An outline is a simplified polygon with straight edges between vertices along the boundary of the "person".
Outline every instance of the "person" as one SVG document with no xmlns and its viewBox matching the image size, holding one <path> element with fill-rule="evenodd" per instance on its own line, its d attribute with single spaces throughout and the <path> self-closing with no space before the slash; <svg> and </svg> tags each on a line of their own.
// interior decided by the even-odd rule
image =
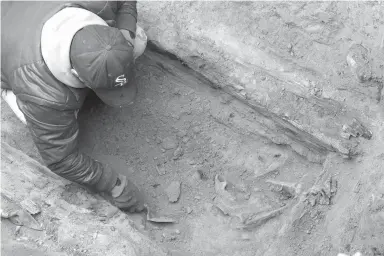
<svg viewBox="0 0 384 256">
<path fill-rule="evenodd" d="M 103 164 L 80 152 L 78 148 L 78 139 L 79 129 L 77 119 L 77 114 L 88 92 L 92 89 L 103 102 L 113 107 L 125 107 L 133 103 L 137 90 L 134 80 L 134 62 L 144 51 L 146 44 L 146 34 L 137 24 L 137 14 L 136 1 L 120 1 L 48 2 L 39 1 L 25 2 L 9 2 L 1 1 L 1 88 L 2 96 L 22 122 L 27 125 L 39 152 L 43 160 L 51 171 L 73 182 L 84 185 L 95 191 L 107 195 L 117 207 L 130 212 L 139 212 L 145 209 L 139 189 L 123 174 L 124 170 L 115 170 L 108 163 Z"/>
</svg>

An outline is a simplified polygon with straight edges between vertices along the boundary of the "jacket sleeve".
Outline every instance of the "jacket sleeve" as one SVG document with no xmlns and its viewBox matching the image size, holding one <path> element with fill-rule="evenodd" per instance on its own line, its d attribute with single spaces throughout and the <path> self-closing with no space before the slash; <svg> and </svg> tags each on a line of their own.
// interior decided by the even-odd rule
<svg viewBox="0 0 384 256">
<path fill-rule="evenodd" d="M 137 2 L 135 1 L 118 1 L 118 9 L 116 19 L 116 27 L 120 29 L 124 29 L 130 31 L 134 36 L 136 33 L 137 13 Z"/>
<path fill-rule="evenodd" d="M 108 166 L 96 161 L 90 157 L 79 152 L 78 147 L 78 139 L 79 129 L 77 120 L 75 116 L 75 110 L 69 110 L 61 111 L 48 107 L 39 105 L 33 102 L 24 103 L 18 100 L 18 105 L 26 117 L 27 125 L 33 137 L 33 139 L 44 161 L 50 170 L 62 177 L 74 182 L 88 186 L 100 192 L 108 192 L 112 190 L 117 180 L 117 174 Z"/>
</svg>

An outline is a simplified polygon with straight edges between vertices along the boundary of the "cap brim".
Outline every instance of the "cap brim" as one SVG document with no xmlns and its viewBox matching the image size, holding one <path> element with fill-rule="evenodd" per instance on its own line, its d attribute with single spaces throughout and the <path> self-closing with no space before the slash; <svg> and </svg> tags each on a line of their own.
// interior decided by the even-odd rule
<svg viewBox="0 0 384 256">
<path fill-rule="evenodd" d="M 100 89 L 95 89 L 94 91 L 103 102 L 108 105 L 112 107 L 125 107 L 130 105 L 133 104 L 137 94 L 138 90 L 138 89 L 135 83 L 133 83 L 123 87 L 104 89 L 106 88 Z"/>
</svg>

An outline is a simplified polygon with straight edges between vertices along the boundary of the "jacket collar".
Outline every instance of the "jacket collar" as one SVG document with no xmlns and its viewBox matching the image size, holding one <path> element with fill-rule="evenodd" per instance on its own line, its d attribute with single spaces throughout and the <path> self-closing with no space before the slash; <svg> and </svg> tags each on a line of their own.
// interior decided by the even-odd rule
<svg viewBox="0 0 384 256">
<path fill-rule="evenodd" d="M 85 88 L 85 85 L 71 72 L 70 53 L 70 48 L 72 40 L 77 31 L 88 25 L 103 25 L 108 26 L 104 20 L 95 14 L 84 9 L 72 7 L 68 7 L 63 9 L 51 17 L 43 26 L 41 37 L 41 50 L 44 61 L 53 75 L 61 82 L 69 86 L 77 88 Z"/>
</svg>

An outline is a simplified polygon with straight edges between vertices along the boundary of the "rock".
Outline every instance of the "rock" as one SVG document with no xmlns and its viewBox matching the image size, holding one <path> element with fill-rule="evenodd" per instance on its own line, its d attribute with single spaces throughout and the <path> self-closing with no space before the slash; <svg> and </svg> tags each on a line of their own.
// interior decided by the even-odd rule
<svg viewBox="0 0 384 256">
<path fill-rule="evenodd" d="M 193 180 L 198 181 L 200 181 L 202 179 L 203 175 L 202 171 L 200 170 L 196 170 L 192 175 Z"/>
<path fill-rule="evenodd" d="M 162 142 L 162 147 L 167 150 L 173 149 L 177 147 L 178 145 L 177 140 L 175 138 L 171 137 L 169 137 L 165 138 Z"/>
<path fill-rule="evenodd" d="M 159 175 L 161 176 L 166 174 L 165 168 L 164 167 L 160 167 L 156 166 L 156 169 Z"/>
<path fill-rule="evenodd" d="M 174 151 L 173 156 L 173 160 L 178 160 L 184 153 L 184 151 L 182 147 L 180 146 Z"/>
<path fill-rule="evenodd" d="M 177 239 L 178 238 L 174 235 L 167 235 L 163 234 L 163 235 L 165 239 L 165 241 L 169 242 Z"/>
<path fill-rule="evenodd" d="M 359 82 L 364 82 L 370 80 L 372 77 L 372 70 L 370 62 L 368 56 L 368 51 L 365 47 L 360 44 L 354 44 L 350 49 L 350 50 L 347 56 L 347 62 L 350 67 L 352 73 L 355 75 Z"/>
<path fill-rule="evenodd" d="M 348 124 L 344 124 L 342 128 L 342 133 L 344 138 L 348 136 L 348 138 L 351 136 L 355 137 L 359 137 L 360 136 L 366 139 L 370 140 L 372 136 L 372 132 L 370 131 L 365 127 L 355 118 Z"/>
<path fill-rule="evenodd" d="M 168 187 L 166 190 L 166 193 L 170 202 L 174 202 L 173 203 L 178 201 L 180 194 L 180 189 L 181 183 L 178 181 L 173 181 Z"/>
<path fill-rule="evenodd" d="M 179 138 L 183 138 L 183 137 L 187 136 L 187 132 L 185 131 L 179 131 L 177 134 L 177 135 Z"/>
<path fill-rule="evenodd" d="M 195 134 L 197 134 L 201 132 L 201 128 L 198 126 L 196 126 L 192 129 Z"/>
<path fill-rule="evenodd" d="M 246 233 L 242 233 L 244 234 L 241 234 L 241 239 L 244 240 L 251 240 L 251 238 L 250 234 Z"/>
<path fill-rule="evenodd" d="M 189 215 L 193 210 L 191 209 L 193 208 L 188 207 L 187 208 L 186 210 Z"/>
</svg>

